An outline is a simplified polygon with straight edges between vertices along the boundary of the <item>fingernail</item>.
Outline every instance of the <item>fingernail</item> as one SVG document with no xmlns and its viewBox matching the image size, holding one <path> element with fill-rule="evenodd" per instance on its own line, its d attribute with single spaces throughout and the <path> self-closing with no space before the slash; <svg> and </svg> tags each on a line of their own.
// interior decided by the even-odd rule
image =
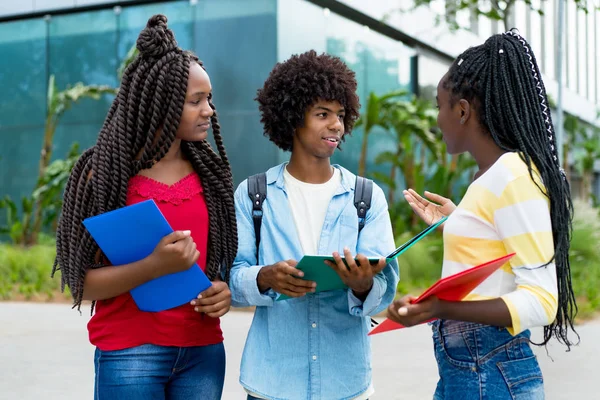
<svg viewBox="0 0 600 400">
<path fill-rule="evenodd" d="M 194 311 L 195 310 L 197 312 L 199 312 L 200 308 L 199 307 L 195 307 Z"/>
<path fill-rule="evenodd" d="M 197 299 L 201 299 L 202 297 L 201 293 L 200 295 L 197 296 Z"/>
<path fill-rule="evenodd" d="M 191 305 L 196 305 L 196 302 L 195 301 L 191 301 Z"/>
<path fill-rule="evenodd" d="M 304 275 L 304 273 L 303 272 L 299 272 L 298 275 L 299 277 L 303 277 Z"/>
<path fill-rule="evenodd" d="M 398 314 L 402 316 L 406 316 L 408 312 L 407 308 L 406 307 L 402 307 L 398 309 Z"/>
<path fill-rule="evenodd" d="M 190 230 L 186 230 L 182 232 L 186 235 L 190 235 L 191 233 L 191 231 Z"/>
<path fill-rule="evenodd" d="M 334 252 L 333 255 L 335 257 L 339 257 L 339 253 L 338 252 Z"/>
<path fill-rule="evenodd" d="M 347 247 L 344 247 L 344 252 L 348 252 L 351 250 Z"/>
</svg>

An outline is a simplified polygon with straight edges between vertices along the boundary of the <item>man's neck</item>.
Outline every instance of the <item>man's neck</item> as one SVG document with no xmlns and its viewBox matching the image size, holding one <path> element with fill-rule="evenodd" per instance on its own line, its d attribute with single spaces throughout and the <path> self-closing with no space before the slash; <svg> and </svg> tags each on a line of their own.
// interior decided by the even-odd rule
<svg viewBox="0 0 600 400">
<path fill-rule="evenodd" d="M 287 166 L 287 171 L 295 178 L 302 182 L 314 184 L 319 184 L 328 182 L 333 175 L 333 167 L 331 166 L 329 158 L 321 159 L 305 159 L 301 160 L 292 153 L 289 164 Z"/>
</svg>

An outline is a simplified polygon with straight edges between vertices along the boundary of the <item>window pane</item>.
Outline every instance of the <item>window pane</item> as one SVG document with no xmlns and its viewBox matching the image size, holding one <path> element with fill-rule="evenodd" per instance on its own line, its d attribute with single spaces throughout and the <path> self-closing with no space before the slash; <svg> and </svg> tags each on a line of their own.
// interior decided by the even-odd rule
<svg viewBox="0 0 600 400">
<path fill-rule="evenodd" d="M 50 67 L 50 73 L 54 74 L 58 90 L 62 90 L 81 81 L 84 85 L 109 85 L 115 88 L 118 84 L 116 72 L 118 67 L 117 52 L 117 21 L 115 13 L 111 10 L 104 10 L 53 17 L 50 22 L 49 54 Z M 96 122 L 100 128 L 113 99 L 113 95 L 105 95 L 100 100 L 82 99 L 75 104 L 66 112 L 61 120 L 61 124 L 72 124 Z M 77 140 L 77 128 L 73 127 L 72 140 Z"/>
<path fill-rule="evenodd" d="M 2 96 L 0 96 L 0 153 L 4 153 L 2 142 L 4 135 L 3 131 L 6 127 L 27 125 L 41 127 L 45 119 L 46 95 L 46 24 L 43 19 L 36 19 L 4 23 L 0 25 L 0 54 L 2 54 L 3 66 L 0 70 L 0 86 L 2 90 Z"/>
</svg>

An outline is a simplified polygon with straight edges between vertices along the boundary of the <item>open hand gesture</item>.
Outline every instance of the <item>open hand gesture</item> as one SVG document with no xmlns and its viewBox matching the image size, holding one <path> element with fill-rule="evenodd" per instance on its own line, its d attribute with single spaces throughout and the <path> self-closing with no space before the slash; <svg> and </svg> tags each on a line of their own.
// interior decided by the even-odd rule
<svg viewBox="0 0 600 400">
<path fill-rule="evenodd" d="M 413 210 L 426 224 L 431 225 L 438 221 L 442 218 L 449 215 L 456 209 L 456 205 L 449 199 L 434 193 L 425 191 L 424 194 L 429 200 L 422 197 L 412 189 L 408 189 L 403 192 L 405 198 Z"/>
</svg>

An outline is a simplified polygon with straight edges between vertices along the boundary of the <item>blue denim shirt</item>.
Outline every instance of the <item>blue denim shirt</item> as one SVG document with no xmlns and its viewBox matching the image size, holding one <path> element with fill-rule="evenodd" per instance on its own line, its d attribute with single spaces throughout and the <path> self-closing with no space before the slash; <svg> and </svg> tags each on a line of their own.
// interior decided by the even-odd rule
<svg viewBox="0 0 600 400">
<path fill-rule="evenodd" d="M 263 205 L 263 216 L 259 254 L 257 262 L 251 200 L 247 194 L 247 180 L 241 183 L 235 193 L 235 202 L 238 225 L 238 253 L 231 272 L 230 286 L 233 306 L 257 306 L 242 358 L 240 382 L 247 390 L 267 399 L 352 399 L 367 390 L 371 382 L 371 357 L 369 332 L 371 316 L 383 311 L 393 301 L 399 277 L 397 264 L 393 262 L 374 278 L 373 287 L 363 303 L 349 289 L 317 293 L 282 301 L 274 301 L 276 294 L 271 290 L 261 295 L 257 285 L 257 274 L 263 266 L 290 259 L 300 260 L 303 254 L 285 190 L 283 174 L 285 163 L 267 171 L 267 198 Z M 318 247 L 318 254 L 332 254 L 335 250 L 342 254 L 345 246 L 355 254 L 378 257 L 388 255 L 395 248 L 386 199 L 381 188 L 374 184 L 371 207 L 367 214 L 365 226 L 358 237 L 358 216 L 353 202 L 355 175 L 342 167 L 334 166 L 341 171 L 342 181 L 331 201 L 326 214 Z"/>
</svg>

